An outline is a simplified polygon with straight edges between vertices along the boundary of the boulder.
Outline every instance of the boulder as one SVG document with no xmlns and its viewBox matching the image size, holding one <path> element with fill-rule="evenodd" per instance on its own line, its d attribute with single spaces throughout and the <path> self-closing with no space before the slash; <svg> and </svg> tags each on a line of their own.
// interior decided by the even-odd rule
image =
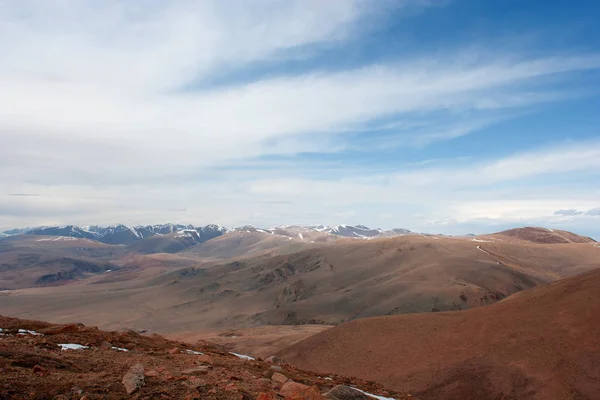
<svg viewBox="0 0 600 400">
<path fill-rule="evenodd" d="M 286 382 L 290 380 L 284 375 L 278 372 L 276 372 L 272 375 L 271 379 L 282 384 L 286 383 Z"/>
<path fill-rule="evenodd" d="M 328 392 L 324 394 L 325 398 L 332 400 L 373 400 L 375 399 L 351 387 L 344 385 L 337 385 Z"/>
<path fill-rule="evenodd" d="M 294 395 L 298 395 L 309 388 L 307 385 L 301 384 L 296 382 L 292 380 L 288 380 L 287 382 L 283 384 L 282 388 L 280 390 L 280 394 L 285 397 L 293 397 Z"/>
<path fill-rule="evenodd" d="M 138 363 L 132 366 L 122 378 L 122 383 L 124 386 L 127 394 L 132 394 L 143 386 L 145 382 L 144 371 L 144 366 Z"/>
</svg>

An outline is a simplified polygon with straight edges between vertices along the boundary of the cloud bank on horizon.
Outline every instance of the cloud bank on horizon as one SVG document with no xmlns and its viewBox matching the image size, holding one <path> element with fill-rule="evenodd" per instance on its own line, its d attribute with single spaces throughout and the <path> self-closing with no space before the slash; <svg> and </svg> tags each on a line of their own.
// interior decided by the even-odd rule
<svg viewBox="0 0 600 400">
<path fill-rule="evenodd" d="M 25 0 L 0 4 L 0 228 L 58 223 L 92 224 L 176 222 L 244 225 L 361 223 L 384 228 L 402 227 L 435 233 L 483 233 L 515 226 L 534 225 L 566 229 L 600 238 L 600 47 L 599 4 L 590 0 L 576 3 L 529 1 L 526 8 L 520 2 L 461 0 L 341 0 L 160 1 L 144 4 L 122 0 L 94 1 Z"/>
</svg>

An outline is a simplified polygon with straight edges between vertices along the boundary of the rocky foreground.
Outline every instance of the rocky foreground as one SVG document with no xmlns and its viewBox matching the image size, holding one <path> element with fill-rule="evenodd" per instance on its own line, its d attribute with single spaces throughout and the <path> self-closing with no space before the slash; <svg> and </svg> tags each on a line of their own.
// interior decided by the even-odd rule
<svg viewBox="0 0 600 400">
<path fill-rule="evenodd" d="M 294 368 L 273 357 L 265 360 L 230 353 L 220 346 L 201 341 L 193 345 L 168 340 L 158 335 L 146 336 L 133 331 L 123 332 L 106 332 L 82 325 L 56 325 L 42 322 L 22 320 L 0 316 L 0 399 L 72 399 L 81 400 L 104 399 L 233 399 L 243 400 L 308 399 L 370 400 L 374 398 L 358 390 L 395 399 L 408 399 L 410 395 L 386 392 L 379 384 L 336 375 L 322 376 Z"/>
</svg>

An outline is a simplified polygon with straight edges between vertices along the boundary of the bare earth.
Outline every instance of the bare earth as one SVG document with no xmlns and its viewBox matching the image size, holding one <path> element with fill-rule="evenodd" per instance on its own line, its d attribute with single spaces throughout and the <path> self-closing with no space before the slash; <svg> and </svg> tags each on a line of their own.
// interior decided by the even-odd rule
<svg viewBox="0 0 600 400">
<path fill-rule="evenodd" d="M 274 354 L 278 351 L 302 340 L 306 338 L 330 328 L 330 326 L 324 325 L 312 325 L 276 326 L 269 325 L 251 328 L 235 330 L 236 329 L 223 331 L 222 329 L 188 332 L 183 332 L 164 335 L 169 339 L 181 341 L 193 344 L 200 340 L 203 340 L 221 345 L 228 350 L 238 353 L 247 354 L 251 354 L 258 357 L 266 358 Z"/>
<path fill-rule="evenodd" d="M 320 395 L 338 384 L 350 385 L 372 393 L 391 395 L 379 385 L 341 376 L 324 377 L 283 364 L 278 366 L 263 361 L 239 358 L 217 346 L 201 341 L 192 345 L 167 340 L 157 335 L 146 336 L 131 332 L 103 332 L 96 328 L 79 325 L 53 325 L 42 322 L 13 319 L 0 316 L 0 326 L 3 330 L 0 336 L 0 399 L 45 399 L 69 400 L 122 399 L 183 399 L 187 400 L 204 399 L 269 400 L 283 399 L 296 400 L 306 399 L 317 400 L 325 399 Z M 142 381 L 141 385 L 128 395 L 123 380 L 131 368 L 142 370 L 135 382 Z M 275 372 L 299 385 L 286 389 L 284 381 L 272 379 Z M 89 348 L 77 350 L 61 350 L 58 344 L 85 345 Z M 393 397 L 402 400 L 408 397 L 394 392 Z M 20 328 L 31 332 L 18 334 Z"/>
<path fill-rule="evenodd" d="M 493 305 L 464 311 L 381 317 L 353 321 L 322 332 L 281 351 L 279 355 L 296 366 L 321 372 L 341 372 L 379 382 L 398 391 L 406 390 L 423 399 L 598 399 L 600 395 L 600 322 L 597 315 L 600 308 L 600 269 L 592 272 L 519 293 Z"/>
<path fill-rule="evenodd" d="M 193 252 L 147 255 L 128 253 L 106 260 L 114 250 L 103 245 L 102 261 L 111 263 L 115 270 L 41 287 L 29 287 L 3 291 L 0 303 L 0 313 L 23 318 L 47 320 L 58 323 L 81 322 L 105 329 L 132 329 L 163 333 L 193 332 L 206 330 L 223 331 L 269 325 L 334 325 L 356 319 L 376 316 L 467 309 L 493 303 L 520 291 L 600 267 L 600 249 L 596 243 L 541 244 L 526 242 L 508 243 L 498 238 L 455 238 L 412 236 L 371 240 L 341 239 L 318 248 L 306 249 L 292 254 L 261 256 L 216 263 L 194 258 Z M 39 278 L 40 268 L 20 268 L 10 265 L 0 276 L 7 285 L 13 284 L 9 277 L 18 276 L 19 281 Z M 42 257 L 47 257 L 47 250 L 34 242 L 9 249 L 0 255 L 36 254 L 44 250 Z M 51 250 L 62 257 L 99 251 L 79 245 L 70 248 Z"/>
</svg>

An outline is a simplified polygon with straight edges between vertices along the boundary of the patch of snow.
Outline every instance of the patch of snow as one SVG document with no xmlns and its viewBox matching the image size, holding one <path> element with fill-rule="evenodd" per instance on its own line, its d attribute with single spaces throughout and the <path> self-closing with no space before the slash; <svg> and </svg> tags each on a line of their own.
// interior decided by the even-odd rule
<svg viewBox="0 0 600 400">
<path fill-rule="evenodd" d="M 247 360 L 254 360 L 256 359 L 250 356 L 239 354 L 232 352 L 229 353 L 239 358 Z"/>
<path fill-rule="evenodd" d="M 112 270 L 106 270 L 105 273 L 112 272 Z"/>
<path fill-rule="evenodd" d="M 489 240 L 475 239 L 472 239 L 470 240 L 476 242 L 489 243 L 493 241 Z"/>
<path fill-rule="evenodd" d="M 125 352 L 129 352 L 130 350 L 123 348 L 121 348 L 113 346 L 113 347 L 110 348 L 112 349 Z"/>
<path fill-rule="evenodd" d="M 363 391 L 357 388 L 354 387 L 352 388 L 364 394 L 377 399 L 380 400 L 396 400 L 396 399 L 377 395 Z"/>
<path fill-rule="evenodd" d="M 325 377 L 324 379 L 326 380 L 333 381 L 333 379 L 329 377 Z"/>
<path fill-rule="evenodd" d="M 555 231 L 553 229 L 547 228 L 548 231 L 553 232 Z"/>
<path fill-rule="evenodd" d="M 303 235 L 301 234 L 303 233 L 298 233 L 298 237 L 302 240 L 304 239 Z"/>
<path fill-rule="evenodd" d="M 189 350 L 186 350 L 187 355 L 188 354 L 195 355 L 203 355 L 203 353 L 197 351 L 191 350 L 187 349 Z"/>
<path fill-rule="evenodd" d="M 43 336 L 43 334 L 39 333 L 36 332 L 31 330 L 19 329 L 18 332 L 19 335 L 24 335 L 28 334 L 36 336 Z"/>
<path fill-rule="evenodd" d="M 59 344 L 57 345 L 61 347 L 61 350 L 75 350 L 88 349 L 89 347 L 90 346 L 85 346 L 78 344 Z"/>
<path fill-rule="evenodd" d="M 257 232 L 266 233 L 268 232 L 262 229 L 256 229 Z"/>
</svg>

